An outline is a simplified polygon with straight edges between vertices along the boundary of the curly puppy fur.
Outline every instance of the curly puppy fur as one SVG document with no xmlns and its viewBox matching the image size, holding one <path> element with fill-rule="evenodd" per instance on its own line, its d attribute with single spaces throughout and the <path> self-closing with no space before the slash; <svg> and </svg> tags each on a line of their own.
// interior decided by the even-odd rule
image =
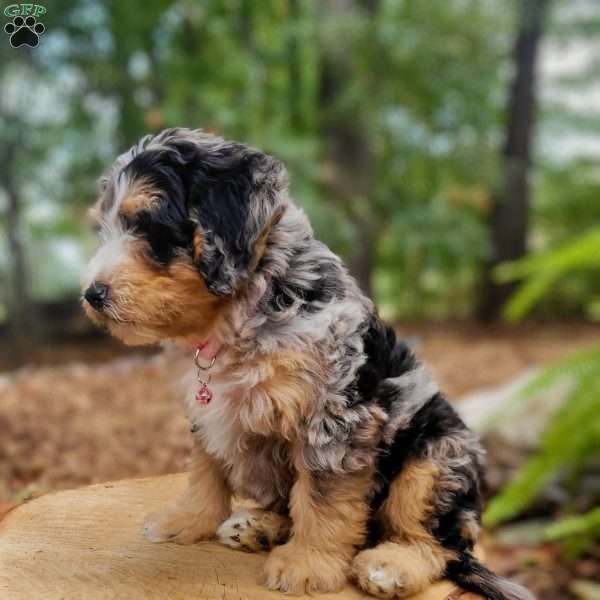
<svg viewBox="0 0 600 600">
<path fill-rule="evenodd" d="M 90 317 L 129 344 L 175 341 L 191 347 L 200 340 L 216 340 L 222 349 L 212 370 L 213 401 L 201 406 L 193 399 L 197 385 L 192 368 L 183 405 L 192 424 L 194 443 L 188 490 L 170 509 L 146 518 L 145 533 L 150 540 L 190 543 L 216 536 L 230 546 L 252 551 L 271 550 L 264 567 L 263 582 L 269 588 L 297 594 L 338 590 L 350 576 L 367 592 L 385 598 L 409 596 L 442 577 L 493 600 L 532 599 L 525 590 L 489 572 L 472 555 L 479 529 L 482 464 L 481 448 L 408 347 L 381 320 L 336 255 L 315 238 L 305 215 L 288 197 L 286 170 L 279 161 L 254 149 L 198 131 L 173 129 L 145 138 L 119 158 L 101 181 L 100 196 L 93 210 L 100 227 L 102 243 L 85 276 L 85 309 Z M 231 494 L 253 499 L 261 508 L 231 515 Z"/>
</svg>

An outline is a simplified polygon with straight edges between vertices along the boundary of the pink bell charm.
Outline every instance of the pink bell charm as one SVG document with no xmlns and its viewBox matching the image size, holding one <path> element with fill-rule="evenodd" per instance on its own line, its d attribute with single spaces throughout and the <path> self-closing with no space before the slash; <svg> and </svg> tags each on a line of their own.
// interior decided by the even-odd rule
<svg viewBox="0 0 600 600">
<path fill-rule="evenodd" d="M 212 392 L 205 382 L 203 383 L 196 393 L 195 400 L 201 405 L 205 405 L 209 404 L 213 396 Z"/>
<path fill-rule="evenodd" d="M 208 372 L 213 366 L 216 359 L 216 355 L 212 357 L 209 365 L 205 366 L 200 363 L 199 359 L 202 348 L 198 347 L 195 352 L 194 359 L 197 370 L 197 380 L 200 386 L 196 393 L 195 398 L 196 402 L 201 405 L 205 405 L 209 404 L 213 397 L 213 392 L 208 386 L 211 379 L 210 371 L 205 379 L 202 374 L 203 371 Z"/>
</svg>

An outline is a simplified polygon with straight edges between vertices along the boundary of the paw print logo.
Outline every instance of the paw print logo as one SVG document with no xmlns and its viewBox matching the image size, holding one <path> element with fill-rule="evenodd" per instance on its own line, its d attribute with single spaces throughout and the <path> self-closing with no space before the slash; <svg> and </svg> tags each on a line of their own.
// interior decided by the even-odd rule
<svg viewBox="0 0 600 600">
<path fill-rule="evenodd" d="M 37 46 L 39 42 L 39 37 L 44 33 L 45 29 L 44 25 L 31 15 L 25 18 L 18 16 L 14 17 L 11 23 L 7 23 L 4 28 L 5 32 L 10 35 L 10 43 L 12 47 L 17 48 L 21 46 L 26 45 L 33 48 Z"/>
</svg>

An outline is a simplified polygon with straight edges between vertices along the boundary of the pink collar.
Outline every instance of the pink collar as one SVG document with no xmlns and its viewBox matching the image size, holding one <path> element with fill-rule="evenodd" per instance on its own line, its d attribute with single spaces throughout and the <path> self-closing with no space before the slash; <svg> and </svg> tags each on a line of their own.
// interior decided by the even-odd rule
<svg viewBox="0 0 600 600">
<path fill-rule="evenodd" d="M 213 338 L 209 338 L 208 340 L 202 341 L 195 344 L 194 362 L 197 369 L 197 379 L 199 386 L 195 396 L 196 401 L 201 405 L 206 405 L 210 403 L 213 397 L 213 392 L 209 386 L 211 378 L 211 370 L 222 347 L 222 344 Z M 207 365 L 203 365 L 201 360 L 209 361 Z"/>
<path fill-rule="evenodd" d="M 223 344 L 214 338 L 208 338 L 207 340 L 203 340 L 193 344 L 193 348 L 198 351 L 198 356 L 203 359 L 210 361 L 214 360 L 220 352 L 222 350 Z"/>
</svg>

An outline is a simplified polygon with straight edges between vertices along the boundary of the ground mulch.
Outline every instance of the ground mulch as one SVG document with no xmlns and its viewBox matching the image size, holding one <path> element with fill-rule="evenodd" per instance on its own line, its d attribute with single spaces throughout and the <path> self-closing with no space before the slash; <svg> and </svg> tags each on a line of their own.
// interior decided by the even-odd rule
<svg viewBox="0 0 600 600">
<path fill-rule="evenodd" d="M 0 373 L 0 501 L 8 500 L 28 489 L 58 489 L 118 478 L 173 472 L 183 468 L 189 443 L 188 426 L 179 407 L 170 374 L 175 366 L 161 354 L 148 355 L 116 345 L 112 340 L 99 337 L 77 344 L 72 340 L 37 346 L 30 356 L 31 364 L 17 370 Z M 529 324 L 513 328 L 499 327 L 485 329 L 471 322 L 418 325 L 399 324 L 398 330 L 414 347 L 435 373 L 443 388 L 452 399 L 479 388 L 503 383 L 530 366 L 554 360 L 574 350 L 600 341 L 600 328 L 583 323 L 548 324 Z M 0 356 L 0 367 L 9 363 Z"/>
<path fill-rule="evenodd" d="M 439 324 L 431 323 L 413 325 L 399 324 L 397 328 L 401 335 L 415 342 L 418 353 L 433 370 L 445 392 L 453 399 L 478 389 L 505 383 L 529 367 L 554 361 L 578 349 L 600 343 L 600 325 L 574 321 L 575 322 L 525 323 L 513 326 L 494 326 L 484 327 L 474 322 L 443 323 Z"/>
<path fill-rule="evenodd" d="M 0 378 L 0 500 L 10 498 L 18 494 L 65 488 L 114 479 L 179 471 L 183 469 L 189 443 L 188 426 L 178 405 L 167 375 L 171 367 L 163 357 L 144 357 L 130 356 L 95 365 L 77 364 L 50 367 L 26 368 Z"/>
</svg>

